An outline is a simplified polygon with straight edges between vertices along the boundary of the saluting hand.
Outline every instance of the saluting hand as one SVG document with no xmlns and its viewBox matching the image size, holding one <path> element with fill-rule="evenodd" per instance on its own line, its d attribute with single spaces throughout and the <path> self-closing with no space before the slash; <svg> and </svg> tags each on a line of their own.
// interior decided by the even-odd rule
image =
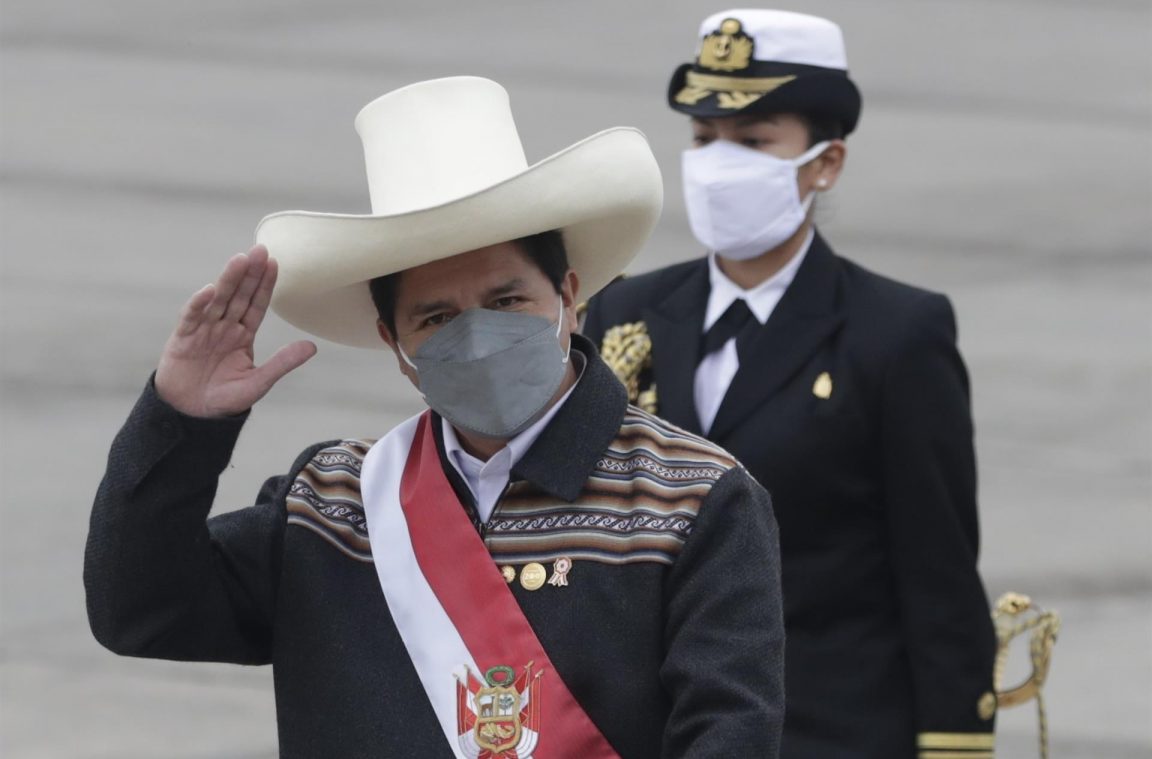
<svg viewBox="0 0 1152 759">
<path fill-rule="evenodd" d="M 281 348 L 261 366 L 254 365 L 254 339 L 269 304 L 277 276 L 277 265 L 264 246 L 258 245 L 229 259 L 216 284 L 208 285 L 192 296 L 185 306 L 179 323 L 166 344 L 155 376 L 155 386 L 161 398 L 182 413 L 198 417 L 216 417 L 242 413 L 261 399 L 278 380 L 316 354 L 316 346 L 309 341 L 297 341 Z"/>
</svg>

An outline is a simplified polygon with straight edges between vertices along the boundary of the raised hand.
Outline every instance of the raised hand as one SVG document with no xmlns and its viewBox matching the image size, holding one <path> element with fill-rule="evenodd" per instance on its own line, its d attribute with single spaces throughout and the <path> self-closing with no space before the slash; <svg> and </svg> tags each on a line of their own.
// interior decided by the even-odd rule
<svg viewBox="0 0 1152 759">
<path fill-rule="evenodd" d="M 205 287 L 193 295 L 184 308 L 178 325 L 166 343 L 155 377 L 155 386 L 161 398 L 184 414 L 200 417 L 219 417 L 244 412 L 262 398 L 279 379 L 311 358 L 317 347 L 309 341 L 298 341 L 282 347 L 261 366 L 254 365 L 254 339 L 269 304 L 277 276 L 277 265 L 263 246 L 258 245 L 229 260 L 216 283 Z"/>
</svg>

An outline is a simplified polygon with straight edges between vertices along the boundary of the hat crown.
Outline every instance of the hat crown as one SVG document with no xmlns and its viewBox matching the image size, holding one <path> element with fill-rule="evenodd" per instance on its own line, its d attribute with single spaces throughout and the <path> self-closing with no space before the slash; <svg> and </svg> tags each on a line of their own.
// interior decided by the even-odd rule
<svg viewBox="0 0 1152 759">
<path fill-rule="evenodd" d="M 373 215 L 393 215 L 437 206 L 477 193 L 523 172 L 529 166 L 512 116 L 507 90 L 495 82 L 481 77 L 460 76 L 421 82 L 387 93 L 365 106 L 356 117 L 355 126 L 363 145 Z"/>
<path fill-rule="evenodd" d="M 756 9 L 735 9 L 713 14 L 704 20 L 700 28 L 700 44 L 696 52 L 699 61 L 708 37 L 715 35 L 729 18 L 739 22 L 739 34 L 753 40 L 752 60 L 807 65 L 847 70 L 846 52 L 841 28 L 832 21 L 820 17 L 787 11 Z M 728 31 L 730 25 L 723 30 Z"/>
</svg>

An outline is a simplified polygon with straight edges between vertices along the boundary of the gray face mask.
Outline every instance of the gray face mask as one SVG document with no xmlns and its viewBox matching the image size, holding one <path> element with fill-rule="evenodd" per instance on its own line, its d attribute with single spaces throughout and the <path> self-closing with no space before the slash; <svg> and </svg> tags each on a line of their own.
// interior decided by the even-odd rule
<svg viewBox="0 0 1152 759">
<path fill-rule="evenodd" d="M 510 438 L 529 427 L 546 407 L 563 381 L 569 354 L 558 343 L 564 307 L 561 300 L 560 317 L 556 323 L 535 315 L 476 308 L 463 311 L 425 341 L 410 359 L 397 344 L 401 356 L 418 374 L 420 390 L 429 406 L 457 428 L 487 437 Z"/>
</svg>

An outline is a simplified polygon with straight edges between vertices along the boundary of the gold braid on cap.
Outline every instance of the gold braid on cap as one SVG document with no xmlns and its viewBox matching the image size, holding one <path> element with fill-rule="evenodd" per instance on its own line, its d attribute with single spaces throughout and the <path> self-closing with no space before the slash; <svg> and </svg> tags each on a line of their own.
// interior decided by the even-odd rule
<svg viewBox="0 0 1152 759">
<path fill-rule="evenodd" d="M 780 86 L 793 80 L 796 76 L 770 77 L 758 77 L 713 75 L 690 71 L 686 75 L 685 85 L 675 97 L 676 102 L 687 105 L 696 105 L 701 99 L 716 94 L 718 108 L 737 110 L 744 108 Z M 753 60 L 754 40 L 743 31 L 741 22 L 733 17 L 722 21 L 718 29 L 703 38 L 696 62 L 698 68 L 721 72 L 734 72 L 748 69 Z"/>
<path fill-rule="evenodd" d="M 1019 593 L 1007 592 L 997 600 L 993 614 L 998 643 L 993 676 L 997 704 L 1001 707 L 1010 707 L 1022 704 L 1034 698 L 1038 708 L 1040 753 L 1041 759 L 1048 758 L 1048 730 L 1042 688 L 1048 676 L 1052 652 L 1061 626 L 1060 617 L 1056 612 L 1043 610 L 1027 596 Z M 1033 671 L 1024 682 L 1009 688 L 1003 687 L 1003 675 L 1011 641 L 1030 630 L 1029 652 Z"/>
<path fill-rule="evenodd" d="M 688 105 L 694 105 L 700 100 L 716 93 L 718 106 L 727 109 L 741 109 L 783 85 L 796 79 L 795 75 L 756 78 L 709 75 L 686 71 L 685 87 L 674 97 L 677 102 Z"/>
<path fill-rule="evenodd" d="M 601 355 L 603 359 L 626 388 L 629 402 L 649 413 L 657 413 L 657 397 L 655 384 L 645 390 L 640 390 L 640 377 L 644 371 L 650 369 L 652 361 L 652 344 L 646 324 L 642 321 L 613 326 L 605 332 L 601 347 Z"/>
</svg>

